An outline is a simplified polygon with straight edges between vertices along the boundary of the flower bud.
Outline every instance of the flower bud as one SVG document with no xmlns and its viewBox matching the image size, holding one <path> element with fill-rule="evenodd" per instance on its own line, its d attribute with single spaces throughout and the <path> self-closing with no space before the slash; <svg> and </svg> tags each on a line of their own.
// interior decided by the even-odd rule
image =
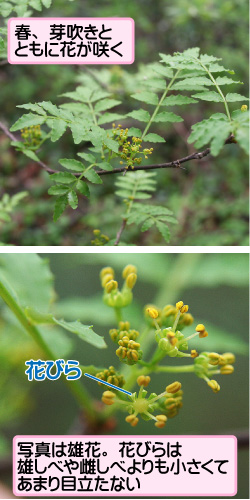
<svg viewBox="0 0 250 500">
<path fill-rule="evenodd" d="M 134 287 L 137 280 L 137 275 L 135 273 L 131 273 L 127 276 L 126 280 L 126 284 L 128 288 L 133 289 L 133 287 Z"/>
<path fill-rule="evenodd" d="M 221 357 L 219 354 L 215 353 L 209 353 L 208 356 L 208 361 L 210 365 L 214 365 L 214 366 L 219 364 Z"/>
<path fill-rule="evenodd" d="M 112 280 L 113 280 L 114 276 L 112 274 L 108 273 L 107 274 L 103 276 L 101 283 L 103 288 L 104 288 L 107 283 Z"/>
<path fill-rule="evenodd" d="M 125 418 L 126 422 L 130 423 L 131 426 L 134 427 L 136 426 L 139 420 L 134 414 L 130 415 L 129 415 Z"/>
<path fill-rule="evenodd" d="M 248 106 L 246 105 L 242 105 L 241 107 L 241 111 L 244 112 L 248 110 Z"/>
<path fill-rule="evenodd" d="M 159 428 L 163 428 L 165 426 L 167 419 L 168 418 L 164 415 L 156 415 L 157 422 L 155 424 L 156 427 Z"/>
<path fill-rule="evenodd" d="M 218 383 L 216 382 L 218 381 L 213 380 L 209 380 L 211 381 L 207 382 L 208 386 L 212 388 L 213 392 L 216 393 L 220 391 L 220 387 Z"/>
<path fill-rule="evenodd" d="M 110 293 L 118 288 L 118 284 L 117 281 L 111 280 L 107 283 L 106 282 L 105 288 L 104 286 L 106 292 L 109 293 Z"/>
<path fill-rule="evenodd" d="M 100 275 L 101 281 L 103 277 L 107 274 L 111 274 L 113 279 L 114 275 L 114 271 L 113 268 L 109 267 L 106 267 L 102 269 L 100 273 Z"/>
<path fill-rule="evenodd" d="M 158 310 L 152 307 L 148 307 L 146 310 L 147 314 L 153 319 L 154 319 L 158 318 L 159 314 L 159 312 L 157 311 Z"/>
<path fill-rule="evenodd" d="M 138 385 L 141 386 L 147 387 L 149 384 L 151 380 L 152 379 L 148 376 L 146 376 L 142 375 L 138 377 L 137 380 Z"/>
<path fill-rule="evenodd" d="M 194 358 L 198 357 L 199 355 L 195 349 L 194 349 L 192 350 L 191 351 L 191 357 Z"/>
<path fill-rule="evenodd" d="M 230 353 L 225 353 L 220 356 L 220 365 L 229 364 L 233 364 L 235 362 L 235 358 L 234 354 Z"/>
<path fill-rule="evenodd" d="M 173 383 L 167 386 L 166 389 L 167 392 L 173 394 L 177 392 L 181 389 L 181 383 L 176 381 L 176 382 Z"/>
<path fill-rule="evenodd" d="M 115 394 L 111 391 L 105 391 L 102 396 L 102 400 L 104 404 L 109 405 L 115 404 L 114 403 Z"/>
<path fill-rule="evenodd" d="M 228 364 L 229 365 L 225 365 L 221 366 L 220 371 L 221 374 L 232 374 L 234 371 L 234 367 L 232 365 Z"/>
<path fill-rule="evenodd" d="M 125 280 L 126 279 L 128 275 L 132 273 L 137 274 L 137 269 L 134 265 L 130 265 L 130 264 L 126 266 L 123 270 L 122 276 Z"/>
</svg>

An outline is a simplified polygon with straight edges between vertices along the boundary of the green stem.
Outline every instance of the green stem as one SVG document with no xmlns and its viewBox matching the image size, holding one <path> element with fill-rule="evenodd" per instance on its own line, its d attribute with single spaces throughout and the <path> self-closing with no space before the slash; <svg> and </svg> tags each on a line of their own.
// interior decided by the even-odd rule
<svg viewBox="0 0 250 500">
<path fill-rule="evenodd" d="M 168 85 L 161 98 L 152 115 L 142 134 L 141 139 L 143 140 L 152 123 L 158 112 L 162 103 L 178 75 L 181 70 L 177 70 L 177 71 L 172 79 Z"/>
<path fill-rule="evenodd" d="M 117 322 L 119 324 L 120 321 L 122 321 L 122 312 L 121 308 L 117 307 L 114 308 L 114 309 Z"/>
<path fill-rule="evenodd" d="M 197 60 L 199 63 L 207 73 L 212 81 L 223 100 L 226 112 L 227 115 L 230 122 L 232 121 L 230 113 L 226 99 L 220 87 L 219 86 L 211 73 L 208 68 L 197 59 Z"/>
<path fill-rule="evenodd" d="M 156 372 L 178 373 L 183 373 L 194 372 L 194 365 L 185 365 L 181 366 L 156 366 L 154 370 Z"/>
<path fill-rule="evenodd" d="M 42 337 L 37 327 L 30 322 L 21 308 L 7 288 L 1 281 L 0 283 L 0 296 L 19 321 L 24 328 L 33 339 L 36 343 L 43 351 L 49 360 L 56 360 L 57 358 Z M 85 411 L 87 416 L 91 419 L 95 419 L 96 415 L 89 396 L 87 392 L 83 387 L 78 381 L 71 382 L 66 380 L 66 378 L 63 378 L 64 383 L 65 383 L 70 391 L 81 407 L 83 407 Z"/>
</svg>

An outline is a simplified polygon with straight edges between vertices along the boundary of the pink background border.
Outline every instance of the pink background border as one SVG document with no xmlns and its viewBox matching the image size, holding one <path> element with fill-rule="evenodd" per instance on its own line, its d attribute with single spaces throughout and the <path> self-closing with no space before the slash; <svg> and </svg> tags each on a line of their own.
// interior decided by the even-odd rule
<svg viewBox="0 0 250 500">
<path fill-rule="evenodd" d="M 28 64 L 39 65 L 47 65 L 51 64 L 58 65 L 64 64 L 71 65 L 79 64 L 77 65 L 93 65 L 97 64 L 108 65 L 124 65 L 133 64 L 135 57 L 135 24 L 133 18 L 107 17 L 85 17 L 74 18 L 58 17 L 53 18 L 51 17 L 42 18 L 38 17 L 32 17 L 28 18 L 22 17 L 24 18 L 10 18 L 8 21 L 8 62 L 11 64 L 20 64 L 24 65 Z M 28 21 L 29 22 L 33 20 L 46 21 L 52 21 L 61 20 L 63 19 L 66 21 L 71 21 L 76 19 L 81 20 L 91 20 L 118 21 L 130 21 L 132 25 L 132 37 L 131 46 L 133 55 L 131 60 L 124 62 L 120 59 L 116 61 L 108 62 L 99 61 L 89 62 L 76 62 L 74 58 L 70 61 L 66 62 L 62 59 L 63 60 L 58 59 L 44 62 L 28 62 L 19 60 L 12 61 L 11 58 L 11 23 L 14 22 Z"/>
<path fill-rule="evenodd" d="M 30 496 L 50 497 L 55 496 L 59 497 L 63 496 L 72 497 L 80 497 L 78 496 L 87 497 L 109 497 L 113 496 L 116 497 L 126 497 L 130 496 L 139 497 L 147 497 L 162 498 L 179 496 L 184 497 L 232 497 L 236 495 L 237 491 L 237 438 L 232 435 L 169 435 L 171 436 L 165 435 L 160 436 L 154 435 L 132 435 L 131 439 L 141 438 L 146 439 L 154 438 L 155 439 L 165 438 L 170 439 L 185 439 L 190 438 L 194 439 L 203 438 L 208 439 L 215 438 L 234 439 L 234 460 L 235 464 L 234 473 L 234 477 L 235 491 L 231 494 L 225 494 L 217 493 L 204 495 L 204 493 L 188 494 L 179 493 L 163 494 L 161 495 L 153 493 L 147 494 L 144 493 L 140 495 L 139 493 L 133 494 L 133 492 L 124 494 L 117 494 L 117 492 L 113 495 L 109 493 L 100 495 L 100 492 L 90 492 L 86 495 L 81 492 L 72 494 L 72 492 L 65 492 L 65 494 L 61 492 L 50 493 L 48 496 L 43 493 L 39 494 L 33 492 L 27 496 L 27 492 L 22 495 L 21 493 L 16 491 L 16 487 L 14 470 L 15 464 L 14 455 L 16 440 L 19 439 L 29 438 L 31 439 L 42 438 L 80 439 L 107 439 L 111 438 L 124 439 L 129 439 L 130 435 L 107 435 L 103 436 L 95 435 L 39 435 L 18 435 L 13 438 L 13 493 L 17 496 L 22 497 L 20 496 L 32 497 Z"/>
</svg>

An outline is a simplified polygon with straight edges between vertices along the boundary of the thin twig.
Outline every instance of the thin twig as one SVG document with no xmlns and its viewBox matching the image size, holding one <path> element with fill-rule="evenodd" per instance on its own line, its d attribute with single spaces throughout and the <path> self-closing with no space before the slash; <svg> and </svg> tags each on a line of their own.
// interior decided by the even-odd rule
<svg viewBox="0 0 250 500">
<path fill-rule="evenodd" d="M 114 246 L 118 246 L 118 245 L 120 241 L 121 236 L 126 226 L 127 220 L 125 219 L 123 219 L 121 226 L 118 232 L 117 233 L 116 239 L 114 243 Z"/>
<path fill-rule="evenodd" d="M 135 172 L 133 171 L 137 171 L 171 168 L 183 169 L 185 168 L 180 165 L 186 162 L 193 160 L 199 160 L 209 155 L 211 150 L 208 148 L 200 152 L 195 152 L 189 155 L 179 159 L 169 162 L 162 163 L 158 164 L 142 165 L 137 165 L 132 168 L 125 169 L 124 167 L 115 168 L 110 171 L 102 170 L 98 170 L 97 172 L 99 176 L 121 173 L 128 171 Z M 0 127 L 3 131 L 13 142 L 18 140 L 8 129 L 1 121 L 0 123 Z M 49 173 L 53 174 L 59 171 L 50 168 L 40 160 L 36 162 L 44 169 Z M 225 142 L 225 144 L 236 142 L 232 133 Z M 82 175 L 81 173 L 73 173 L 74 177 L 78 177 Z"/>
</svg>

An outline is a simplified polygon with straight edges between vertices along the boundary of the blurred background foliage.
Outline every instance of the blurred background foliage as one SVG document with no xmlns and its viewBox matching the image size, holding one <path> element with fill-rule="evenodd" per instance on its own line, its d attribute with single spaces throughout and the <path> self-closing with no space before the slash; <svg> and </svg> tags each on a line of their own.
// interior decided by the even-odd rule
<svg viewBox="0 0 250 500">
<path fill-rule="evenodd" d="M 98 0 L 94 3 L 90 0 L 76 0 L 69 2 L 62 0 L 53 0 L 51 8 L 41 12 L 33 11 L 32 15 L 76 17 L 105 16 L 132 17 L 135 21 L 136 36 L 135 61 L 133 65 L 120 67 L 64 66 L 40 65 L 17 66 L 1 63 L 0 70 L 1 93 L 0 98 L 1 119 L 9 126 L 20 116 L 20 110 L 15 106 L 22 103 L 48 100 L 61 105 L 60 94 L 74 89 L 79 82 L 91 83 L 90 74 L 98 79 L 112 91 L 115 97 L 123 100 L 123 112 L 129 112 L 132 108 L 127 96 L 140 87 L 140 83 L 148 71 L 147 65 L 158 60 L 158 52 L 171 53 L 184 50 L 193 46 L 200 46 L 202 52 L 222 57 L 224 66 L 235 70 L 237 79 L 247 83 L 248 75 L 248 6 L 245 0 L 185 0 L 142 0 L 121 2 L 117 0 Z M 158 187 L 154 202 L 168 207 L 176 214 L 179 224 L 171 228 L 171 245 L 248 245 L 248 164 L 246 156 L 234 143 L 226 146 L 218 158 L 208 157 L 198 162 L 188 162 L 185 171 L 165 170 L 157 172 Z M 113 239 L 121 223 L 116 217 L 123 214 L 123 208 L 114 195 L 114 176 L 106 177 L 103 185 L 94 187 L 90 203 L 81 198 L 78 211 L 68 210 L 56 224 L 52 223 L 53 201 L 46 192 L 51 184 L 48 175 L 38 166 L 12 149 L 8 138 L 2 134 L 0 138 L 0 199 L 5 191 L 11 195 L 21 191 L 28 191 L 29 195 L 14 211 L 9 222 L 0 223 L 1 242 L 19 245 L 89 245 L 93 235 L 93 229 L 98 228 Z M 184 122 L 162 128 L 159 123 L 159 132 L 165 136 L 167 142 L 156 147 L 150 161 L 156 163 L 179 158 L 194 151 L 187 143 L 192 124 L 207 117 L 221 106 L 202 101 L 190 111 L 188 106 L 183 112 Z M 44 162 L 53 168 L 61 157 L 75 157 L 78 149 L 73 143 L 70 134 L 66 134 L 62 140 L 55 144 L 48 142 L 39 155 Z M 157 231 L 141 233 L 132 224 L 123 235 L 124 244 L 133 242 L 139 245 L 162 245 L 162 240 Z M 234 92 L 243 92 L 242 85 L 235 85 Z"/>
<path fill-rule="evenodd" d="M 58 356 L 67 359 L 77 359 L 82 365 L 111 366 L 120 367 L 107 331 L 116 325 L 112 309 L 103 304 L 99 273 L 103 266 L 112 265 L 119 282 L 123 267 L 129 263 L 138 266 L 138 281 L 135 287 L 133 303 L 124 310 L 124 318 L 130 320 L 134 328 L 143 329 L 143 306 L 148 303 L 153 303 L 161 307 L 168 303 L 174 303 L 180 299 L 189 305 L 196 322 L 204 322 L 209 332 L 208 338 L 193 341 L 193 347 L 200 352 L 206 349 L 222 353 L 232 351 L 236 354 L 235 373 L 227 377 L 217 376 L 222 389 L 219 394 L 214 394 L 203 381 L 188 373 L 175 376 L 182 383 L 184 392 L 184 405 L 177 417 L 168 421 L 166 428 L 160 431 L 149 422 L 140 421 L 140 427 L 133 429 L 126 424 L 123 413 L 116 414 L 116 426 L 108 432 L 119 434 L 203 434 L 236 434 L 240 443 L 247 444 L 248 424 L 249 363 L 248 350 L 248 254 L 152 254 L 54 254 L 38 256 L 34 254 L 0 254 L 0 279 L 7 281 L 23 305 L 29 305 L 45 312 L 49 310 L 69 321 L 79 319 L 84 323 L 94 325 L 94 330 L 105 338 L 108 348 L 101 350 L 82 342 L 79 338 L 58 328 L 39 327 L 50 346 Z M 27 382 L 24 363 L 27 359 L 44 359 L 43 354 L 16 321 L 13 315 L 1 301 L 0 398 L 0 474 L 4 480 L 11 475 L 11 468 L 6 467 L 11 451 L 11 439 L 18 434 L 85 434 L 84 414 L 80 416 L 79 409 L 61 380 L 54 382 Z M 239 446 L 239 489 L 237 498 L 248 498 L 248 446 Z M 150 389 L 157 392 L 173 381 L 171 374 L 153 374 Z M 92 381 L 81 380 L 93 398 L 100 402 L 102 389 Z M 186 364 L 185 360 L 167 358 L 166 364 Z"/>
</svg>

